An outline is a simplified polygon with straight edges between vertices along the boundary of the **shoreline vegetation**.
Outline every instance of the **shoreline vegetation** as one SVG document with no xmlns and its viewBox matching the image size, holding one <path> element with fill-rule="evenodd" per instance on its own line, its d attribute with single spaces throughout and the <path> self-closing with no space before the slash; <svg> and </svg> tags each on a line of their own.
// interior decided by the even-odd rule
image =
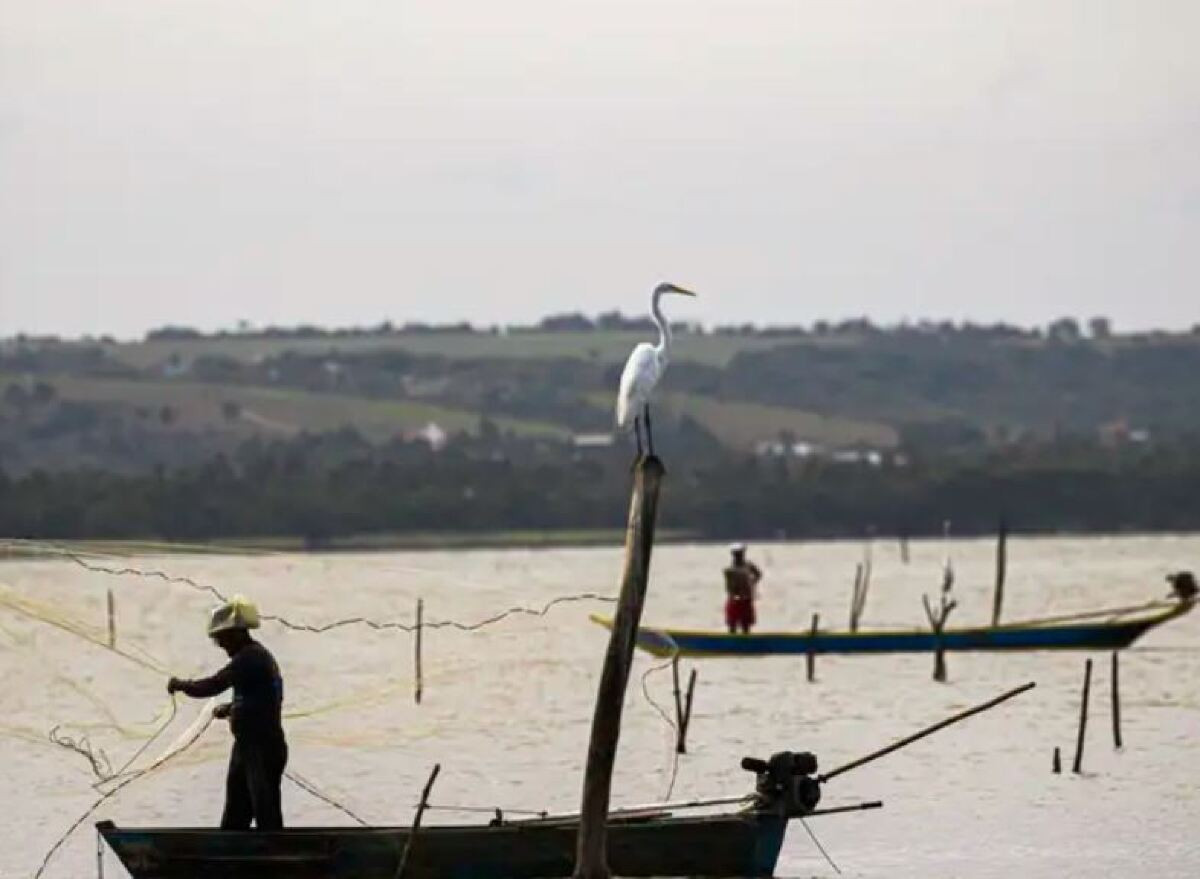
<svg viewBox="0 0 1200 879">
<path fill-rule="evenodd" d="M 141 555 L 260 555 L 302 553 L 357 553 L 411 551 L 620 547 L 626 537 L 622 529 L 562 529 L 537 531 L 371 533 L 341 536 L 315 545 L 300 535 L 276 535 L 260 538 L 213 539 L 205 542 L 178 542 L 158 540 L 58 540 L 16 539 L 6 544 L 0 538 L 0 561 L 52 557 L 56 548 L 84 557 L 93 554 L 100 556 Z M 669 529 L 657 533 L 656 541 L 665 544 L 704 542 L 693 532 Z"/>
<path fill-rule="evenodd" d="M 86 558 L 164 555 L 261 556 L 292 554 L 367 554 L 374 553 L 459 551 L 621 548 L 626 534 L 619 529 L 569 530 L 540 532 L 506 531 L 469 534 L 451 532 L 435 533 L 347 535 L 319 545 L 309 545 L 301 535 L 268 537 L 259 540 L 244 538 L 195 543 L 154 540 L 52 540 L 0 538 L 0 563 L 54 558 L 57 551 Z M 1051 531 L 1020 534 L 1021 540 L 1048 540 L 1071 538 L 1192 537 L 1200 534 L 1199 529 L 1150 531 L 1129 530 L 1108 532 L 1086 531 Z M 725 547 L 726 539 L 705 537 L 688 531 L 670 529 L 656 532 L 655 545 L 687 545 Z M 912 540 L 938 543 L 985 539 L 991 535 L 980 533 L 944 536 L 939 534 L 916 535 Z M 804 543 L 805 538 L 761 537 L 753 542 L 760 549 L 778 544 Z M 860 535 L 813 539 L 822 543 L 856 543 L 865 539 Z M 869 538 L 878 545 L 900 540 L 895 534 L 874 534 Z"/>
</svg>

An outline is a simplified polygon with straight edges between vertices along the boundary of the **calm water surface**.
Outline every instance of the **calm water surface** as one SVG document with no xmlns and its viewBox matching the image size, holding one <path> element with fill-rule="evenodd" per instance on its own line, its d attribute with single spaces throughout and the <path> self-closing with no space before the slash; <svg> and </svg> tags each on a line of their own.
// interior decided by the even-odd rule
<svg viewBox="0 0 1200 879">
<path fill-rule="evenodd" d="M 689 754 L 680 762 L 673 797 L 725 796 L 749 791 L 751 778 L 737 767 L 740 758 L 786 748 L 814 750 L 828 768 L 1029 679 L 1038 689 L 1007 705 L 830 783 L 825 805 L 883 799 L 882 811 L 812 820 L 811 826 L 848 877 L 929 877 L 1200 876 L 1200 613 L 1155 630 L 1122 658 L 1125 751 L 1114 752 L 1108 722 L 1108 656 L 1099 654 L 1083 776 L 1050 774 L 1053 747 L 1072 754 L 1084 657 L 1080 654 L 950 655 L 950 683 L 933 684 L 931 656 L 820 658 L 817 684 L 805 683 L 803 658 L 702 661 Z M 444 765 L 433 799 L 440 804 L 562 810 L 576 808 L 596 680 L 607 635 L 585 618 L 600 605 L 567 604 L 543 618 L 519 617 L 471 635 L 447 629 L 425 634 L 425 703 L 416 707 L 411 696 L 412 642 L 407 634 L 354 627 L 316 636 L 267 625 L 262 634 L 285 671 L 293 768 L 372 823 L 407 823 L 431 764 Z M 0 736 L 7 756 L 0 793 L 0 877 L 32 875 L 49 845 L 95 798 L 85 761 L 44 741 L 55 723 L 86 732 L 118 765 L 135 751 L 165 703 L 164 679 L 63 630 L 0 606 Z M 620 551 L 590 549 L 313 556 L 141 556 L 130 561 L 252 596 L 264 611 L 315 624 L 349 616 L 410 620 L 417 596 L 424 597 L 427 619 L 477 620 L 515 604 L 533 605 L 581 591 L 615 592 Z M 206 673 L 221 663 L 202 628 L 212 599 L 185 586 L 91 573 L 67 562 L 11 562 L 0 567 L 0 590 L 44 602 L 57 622 L 82 621 L 101 631 L 107 587 L 115 588 L 121 645 L 143 651 L 182 676 Z M 1165 593 L 1164 574 L 1180 568 L 1200 569 L 1200 536 L 1024 540 L 1011 543 L 1007 619 L 1138 602 Z M 805 628 L 814 610 L 831 624 L 844 625 L 859 544 L 767 544 L 750 550 L 766 572 L 759 618 L 766 628 Z M 220 813 L 228 736 L 215 724 L 196 745 L 104 806 L 97 816 L 132 824 L 214 824 Z M 722 546 L 671 546 L 656 551 L 646 621 L 706 628 L 720 624 Z M 637 683 L 655 661 L 637 656 L 614 785 L 616 804 L 655 801 L 666 792 L 671 772 L 671 735 Z M 894 544 L 879 542 L 864 625 L 922 624 L 921 592 L 936 594 L 943 544 L 913 543 L 910 564 L 902 565 Z M 959 625 L 985 622 L 990 614 L 993 561 L 990 541 L 955 541 Z M 835 876 L 796 824 L 781 855 L 780 876 Z M 96 874 L 91 822 L 57 857 L 47 876 L 76 877 Z M 331 808 L 287 784 L 284 809 L 291 824 L 349 822 Z M 669 707 L 670 673 L 657 672 L 646 683 L 652 695 Z M 199 706 L 188 702 L 163 743 L 185 728 Z M 471 816 L 437 811 L 432 820 L 461 821 Z M 124 875 L 110 856 L 106 875 Z"/>
</svg>

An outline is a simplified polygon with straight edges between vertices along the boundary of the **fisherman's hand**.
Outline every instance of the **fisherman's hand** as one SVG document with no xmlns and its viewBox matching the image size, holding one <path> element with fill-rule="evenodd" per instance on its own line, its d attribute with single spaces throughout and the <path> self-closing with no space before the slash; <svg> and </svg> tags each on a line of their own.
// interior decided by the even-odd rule
<svg viewBox="0 0 1200 879">
<path fill-rule="evenodd" d="M 171 677 L 168 682 L 167 687 L 167 693 L 172 694 L 183 689 L 183 683 L 178 677 Z"/>
<path fill-rule="evenodd" d="M 216 719 L 226 719 L 231 715 L 232 705 L 231 703 L 223 703 L 216 706 L 213 711 L 213 717 Z"/>
</svg>

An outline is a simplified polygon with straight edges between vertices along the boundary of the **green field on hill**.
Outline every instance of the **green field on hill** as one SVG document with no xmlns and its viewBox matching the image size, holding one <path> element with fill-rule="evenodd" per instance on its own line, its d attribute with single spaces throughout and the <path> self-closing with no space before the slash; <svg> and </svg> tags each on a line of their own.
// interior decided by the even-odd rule
<svg viewBox="0 0 1200 879">
<path fill-rule="evenodd" d="M 166 362 L 173 353 L 190 360 L 202 356 L 223 356 L 246 362 L 290 352 L 307 355 L 338 354 L 348 355 L 400 349 L 419 356 L 438 355 L 453 359 L 515 358 L 534 359 L 570 358 L 618 364 L 625 360 L 633 346 L 642 341 L 654 341 L 654 332 L 592 332 L 527 332 L 498 334 L 479 332 L 414 333 L 272 338 L 255 336 L 106 343 L 103 348 L 117 360 L 140 369 Z M 780 343 L 777 339 L 747 336 L 678 334 L 673 352 L 675 360 L 724 366 L 740 351 L 769 349 Z"/>
</svg>

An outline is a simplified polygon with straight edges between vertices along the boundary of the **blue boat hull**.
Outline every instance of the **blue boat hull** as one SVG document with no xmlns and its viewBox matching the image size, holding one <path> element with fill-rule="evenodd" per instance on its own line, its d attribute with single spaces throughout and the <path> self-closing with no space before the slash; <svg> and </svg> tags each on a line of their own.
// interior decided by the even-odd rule
<svg viewBox="0 0 1200 879">
<path fill-rule="evenodd" d="M 938 638 L 929 630 L 877 630 L 853 632 L 769 632 L 745 634 L 649 627 L 640 627 L 636 644 L 643 650 L 658 656 L 684 655 L 689 656 L 734 657 L 798 654 L 868 654 L 932 652 L 938 648 Z M 1173 604 L 1164 610 L 1129 618 L 1056 625 L 1044 620 L 991 627 L 947 629 L 941 637 L 943 649 L 952 651 L 1059 650 L 1111 650 L 1126 648 L 1149 629 L 1190 610 L 1192 603 Z M 593 621 L 609 627 L 610 620 L 594 615 Z"/>
</svg>

